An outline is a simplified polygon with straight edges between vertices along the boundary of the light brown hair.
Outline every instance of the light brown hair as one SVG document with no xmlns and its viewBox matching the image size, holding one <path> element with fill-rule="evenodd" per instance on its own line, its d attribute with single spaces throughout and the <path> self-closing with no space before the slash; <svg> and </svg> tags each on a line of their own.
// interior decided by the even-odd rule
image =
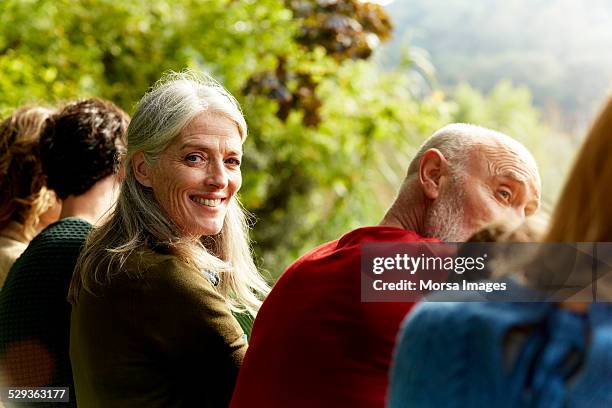
<svg viewBox="0 0 612 408">
<path fill-rule="evenodd" d="M 612 99 L 610 99 L 595 121 L 586 137 L 581 149 L 578 154 L 552 216 L 550 229 L 544 240 L 546 242 L 585 242 L 612 241 L 612 195 L 610 191 L 612 183 Z"/>
<path fill-rule="evenodd" d="M 54 111 L 40 107 L 22 107 L 13 112 L 14 113 L 0 123 L 0 192 L 0 229 L 4 229 L 12 220 L 23 225 L 23 233 L 29 240 L 35 235 L 36 227 L 39 221 L 39 216 L 47 210 L 54 200 L 54 195 L 46 187 L 45 177 L 43 173 L 40 158 L 39 139 L 41 131 L 46 120 Z"/>
</svg>

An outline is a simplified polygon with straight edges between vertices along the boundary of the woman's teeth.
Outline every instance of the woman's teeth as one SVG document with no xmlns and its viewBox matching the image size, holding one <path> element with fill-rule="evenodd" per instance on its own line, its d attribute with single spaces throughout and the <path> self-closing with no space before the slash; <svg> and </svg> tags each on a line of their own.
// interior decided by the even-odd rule
<svg viewBox="0 0 612 408">
<path fill-rule="evenodd" d="M 192 197 L 191 199 L 195 202 L 199 204 L 205 205 L 211 207 L 216 207 L 220 205 L 222 201 L 222 199 L 207 199 L 199 197 Z"/>
</svg>

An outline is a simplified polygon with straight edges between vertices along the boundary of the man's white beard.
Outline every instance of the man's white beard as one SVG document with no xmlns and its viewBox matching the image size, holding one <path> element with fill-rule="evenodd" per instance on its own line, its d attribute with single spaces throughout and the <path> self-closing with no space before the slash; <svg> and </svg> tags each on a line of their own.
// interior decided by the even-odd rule
<svg viewBox="0 0 612 408">
<path fill-rule="evenodd" d="M 453 180 L 453 188 L 444 195 L 435 200 L 430 209 L 425 222 L 425 233 L 427 237 L 434 237 L 446 242 L 463 242 L 469 237 L 465 236 L 464 225 L 464 210 L 461 204 L 464 200 L 464 191 L 460 180 Z"/>
</svg>

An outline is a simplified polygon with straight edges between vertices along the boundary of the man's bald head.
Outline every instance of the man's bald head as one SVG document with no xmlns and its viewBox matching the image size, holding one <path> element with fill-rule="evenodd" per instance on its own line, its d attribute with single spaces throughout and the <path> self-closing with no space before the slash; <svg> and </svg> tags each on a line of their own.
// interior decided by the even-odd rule
<svg viewBox="0 0 612 408">
<path fill-rule="evenodd" d="M 437 131 L 422 144 L 409 166 L 407 176 L 418 173 L 420 161 L 424 153 L 431 149 L 438 149 L 450 163 L 452 171 L 462 170 L 469 161 L 471 152 L 476 148 L 484 148 L 495 155 L 502 151 L 520 158 L 524 161 L 530 172 L 536 178 L 538 187 L 540 187 L 540 179 L 537 165 L 531 153 L 519 142 L 505 134 L 494 130 L 471 124 L 455 123 L 445 126 Z M 486 149 L 487 145 L 491 149 Z"/>
<path fill-rule="evenodd" d="M 420 228 L 419 233 L 449 241 L 462 241 L 478 230 L 482 225 L 500 218 L 517 217 L 522 219 L 536 211 L 539 206 L 540 194 L 540 178 L 535 160 L 524 146 L 507 135 L 482 127 L 465 124 L 451 124 L 437 131 L 422 145 L 409 167 L 406 179 L 396 203 L 402 200 L 413 201 L 415 195 L 423 195 L 423 211 L 416 223 Z"/>
</svg>

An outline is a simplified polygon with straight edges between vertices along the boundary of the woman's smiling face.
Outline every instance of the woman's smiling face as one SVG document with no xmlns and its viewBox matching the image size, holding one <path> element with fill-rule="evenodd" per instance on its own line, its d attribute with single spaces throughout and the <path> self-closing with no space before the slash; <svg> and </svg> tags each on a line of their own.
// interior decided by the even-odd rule
<svg viewBox="0 0 612 408">
<path fill-rule="evenodd" d="M 179 134 L 162 153 L 157 161 L 150 169 L 150 185 L 159 204 L 185 236 L 197 237 L 217 234 L 221 231 L 230 201 L 241 187 L 242 180 L 240 168 L 242 157 L 242 141 L 238 127 L 235 122 L 222 115 L 204 112 L 199 114 L 186 125 Z"/>
</svg>

